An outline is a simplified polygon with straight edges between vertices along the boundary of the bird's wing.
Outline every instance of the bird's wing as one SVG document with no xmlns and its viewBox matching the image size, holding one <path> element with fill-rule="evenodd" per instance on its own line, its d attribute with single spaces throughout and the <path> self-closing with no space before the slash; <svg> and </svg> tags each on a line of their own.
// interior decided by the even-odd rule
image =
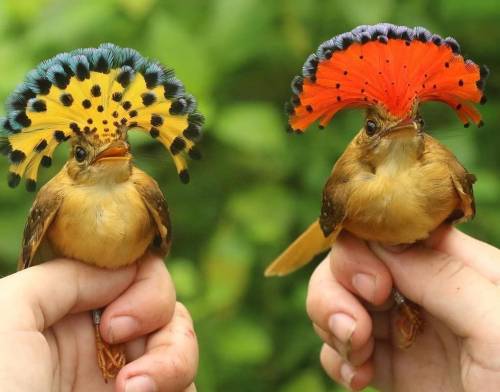
<svg viewBox="0 0 500 392">
<path fill-rule="evenodd" d="M 449 223 L 457 223 L 468 220 L 473 218 L 475 214 L 475 204 L 473 192 L 473 185 L 476 181 L 476 177 L 464 168 L 453 153 L 445 146 L 427 134 L 423 137 L 425 137 L 426 152 L 429 156 L 436 157 L 441 160 L 443 164 L 448 166 L 452 183 L 457 193 L 459 199 L 461 203 L 458 209 L 454 210 L 446 220 Z"/>
<path fill-rule="evenodd" d="M 461 207 L 459 213 L 453 213 L 448 219 L 449 221 L 456 222 L 465 221 L 471 219 L 475 216 L 475 202 L 473 192 L 473 185 L 476 180 L 476 176 L 470 173 L 456 160 L 449 160 L 452 181 L 461 202 Z"/>
<path fill-rule="evenodd" d="M 62 194 L 57 187 L 53 186 L 54 183 L 51 181 L 44 186 L 40 191 L 37 196 L 30 211 L 29 216 L 24 231 L 21 254 L 18 261 L 18 271 L 27 268 L 34 264 L 35 257 L 44 239 L 45 234 L 48 228 L 53 221 L 60 207 L 63 200 Z"/>
<path fill-rule="evenodd" d="M 154 240 L 152 246 L 153 249 L 158 250 L 163 257 L 167 255 L 170 249 L 171 243 L 171 225 L 167 203 L 156 181 L 143 172 L 135 168 L 134 167 L 133 181 L 137 190 L 141 196 L 149 212 L 157 227 L 157 235 Z"/>
<path fill-rule="evenodd" d="M 319 223 L 325 237 L 330 236 L 341 224 L 345 216 L 345 199 L 346 193 L 344 188 L 338 179 L 334 172 L 325 185 L 323 192 L 321 212 Z"/>
</svg>

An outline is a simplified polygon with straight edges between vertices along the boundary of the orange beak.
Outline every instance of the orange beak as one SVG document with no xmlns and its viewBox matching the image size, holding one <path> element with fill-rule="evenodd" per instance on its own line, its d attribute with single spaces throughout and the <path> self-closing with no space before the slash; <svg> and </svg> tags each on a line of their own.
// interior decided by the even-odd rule
<svg viewBox="0 0 500 392">
<path fill-rule="evenodd" d="M 123 142 L 118 142 L 112 144 L 98 154 L 94 159 L 93 163 L 104 161 L 119 160 L 130 159 L 129 148 L 127 144 Z"/>
</svg>

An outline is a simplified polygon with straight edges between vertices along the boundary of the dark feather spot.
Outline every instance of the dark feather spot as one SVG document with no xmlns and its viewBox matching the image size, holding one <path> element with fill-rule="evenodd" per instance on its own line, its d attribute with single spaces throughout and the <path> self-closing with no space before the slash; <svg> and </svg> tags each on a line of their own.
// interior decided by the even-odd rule
<svg viewBox="0 0 500 392">
<path fill-rule="evenodd" d="M 69 124 L 69 128 L 75 133 L 77 134 L 81 133 L 80 127 L 79 127 L 77 123 L 73 122 Z"/>
<path fill-rule="evenodd" d="M 100 97 L 101 95 L 101 90 L 100 86 L 96 84 L 91 87 L 91 95 L 94 97 Z"/>
<path fill-rule="evenodd" d="M 151 116 L 151 120 L 150 122 L 152 126 L 158 127 L 162 125 L 163 123 L 163 118 L 160 116 L 156 114 L 154 114 Z"/>
<path fill-rule="evenodd" d="M 188 151 L 188 155 L 189 155 L 191 159 L 196 160 L 200 160 L 202 157 L 200 150 L 195 146 L 194 146 Z"/>
<path fill-rule="evenodd" d="M 132 77 L 132 70 L 130 69 L 125 69 L 119 73 L 116 79 L 119 84 L 124 88 L 127 88 L 131 81 Z"/>
<path fill-rule="evenodd" d="M 27 179 L 25 184 L 27 192 L 35 192 L 37 187 L 37 184 L 35 180 L 31 179 Z"/>
<path fill-rule="evenodd" d="M 114 118 L 118 118 L 119 114 L 117 111 L 114 111 L 112 114 L 112 115 Z"/>
<path fill-rule="evenodd" d="M 41 152 L 46 148 L 48 144 L 46 140 L 44 139 L 43 139 L 36 145 L 35 150 L 37 152 Z"/>
<path fill-rule="evenodd" d="M 123 94 L 119 92 L 114 92 L 116 93 L 113 93 L 112 97 L 113 101 L 118 102 L 120 102 L 122 100 Z"/>
<path fill-rule="evenodd" d="M 103 106 L 101 105 L 100 104 L 97 108 L 98 113 L 99 112 L 103 112 L 104 110 Z"/>
<path fill-rule="evenodd" d="M 33 111 L 38 112 L 45 112 L 47 109 L 46 102 L 43 100 L 39 99 L 34 101 L 33 101 L 31 105 Z"/>
<path fill-rule="evenodd" d="M 170 150 L 173 155 L 175 155 L 179 153 L 186 147 L 186 143 L 184 139 L 180 137 L 176 137 L 173 141 L 170 147 Z"/>
<path fill-rule="evenodd" d="M 86 99 L 82 101 L 82 105 L 85 109 L 89 109 L 91 106 L 91 101 L 88 99 Z"/>
<path fill-rule="evenodd" d="M 181 97 L 174 101 L 172 103 L 169 109 L 169 113 L 172 115 L 177 115 L 182 114 L 185 112 L 187 105 L 187 100 Z"/>
<path fill-rule="evenodd" d="M 73 98 L 71 94 L 65 93 L 60 96 L 60 101 L 63 105 L 68 107 L 72 105 L 73 101 Z"/>
<path fill-rule="evenodd" d="M 129 116 L 132 118 L 137 116 L 138 114 L 139 113 L 135 110 L 131 110 L 129 113 Z"/>
<path fill-rule="evenodd" d="M 43 156 L 41 160 L 41 166 L 47 168 L 51 166 L 52 164 L 52 158 L 48 156 Z"/>
<path fill-rule="evenodd" d="M 153 138 L 157 138 L 160 134 L 159 130 L 157 128 L 153 127 L 150 130 L 150 134 Z"/>
<path fill-rule="evenodd" d="M 189 183 L 190 179 L 189 172 L 185 169 L 184 169 L 179 172 L 179 177 L 182 183 L 186 184 Z"/>
<path fill-rule="evenodd" d="M 141 96 L 144 106 L 149 106 L 155 102 L 156 101 L 156 97 L 153 93 L 147 92 L 149 93 L 143 93 Z"/>
<path fill-rule="evenodd" d="M 10 152 L 9 156 L 11 163 L 16 164 L 22 163 L 25 160 L 26 156 L 24 152 L 20 150 L 14 150 Z"/>
<path fill-rule="evenodd" d="M 462 87 L 464 84 L 463 80 L 460 79 L 458 82 L 458 85 Z"/>
<path fill-rule="evenodd" d="M 28 117 L 25 112 L 19 112 L 14 118 L 15 121 L 23 127 L 26 128 L 30 126 L 31 125 L 31 121 Z"/>
<path fill-rule="evenodd" d="M 67 140 L 68 139 L 64 133 L 64 132 L 60 130 L 56 130 L 54 133 L 54 138 L 55 138 L 58 143 L 59 141 L 59 143 Z"/>
<path fill-rule="evenodd" d="M 130 101 L 125 101 L 122 105 L 123 109 L 124 109 L 128 111 L 131 107 L 132 106 Z"/>
<path fill-rule="evenodd" d="M 309 113 L 313 112 L 313 107 L 310 105 L 306 105 L 305 109 L 306 107 L 306 109 Z"/>
<path fill-rule="evenodd" d="M 9 172 L 7 181 L 10 188 L 14 188 L 18 186 L 20 182 L 21 178 L 19 174 L 11 172 Z"/>
<path fill-rule="evenodd" d="M 183 135 L 188 139 L 194 141 L 198 141 L 201 136 L 201 128 L 200 126 L 196 124 L 190 123 L 187 128 L 183 131 Z"/>
</svg>

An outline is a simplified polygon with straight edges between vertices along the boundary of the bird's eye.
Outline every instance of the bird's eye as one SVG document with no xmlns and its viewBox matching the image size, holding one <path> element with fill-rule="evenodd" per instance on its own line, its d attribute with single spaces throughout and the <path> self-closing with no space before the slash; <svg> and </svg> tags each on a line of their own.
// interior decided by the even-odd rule
<svg viewBox="0 0 500 392">
<path fill-rule="evenodd" d="M 77 146 L 74 151 L 74 155 L 76 160 L 79 162 L 83 162 L 87 156 L 87 151 L 83 148 L 81 146 Z"/>
<path fill-rule="evenodd" d="M 378 126 L 376 122 L 372 120 L 367 120 L 365 126 L 365 130 L 367 135 L 369 136 L 373 136 L 376 132 L 378 128 Z"/>
</svg>

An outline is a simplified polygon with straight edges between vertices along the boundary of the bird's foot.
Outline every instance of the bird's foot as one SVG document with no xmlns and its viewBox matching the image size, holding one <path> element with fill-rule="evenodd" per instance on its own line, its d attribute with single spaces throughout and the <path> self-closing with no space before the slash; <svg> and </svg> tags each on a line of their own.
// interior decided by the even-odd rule
<svg viewBox="0 0 500 392">
<path fill-rule="evenodd" d="M 96 309 L 93 313 L 93 319 L 95 327 L 97 358 L 98 366 L 106 383 L 108 380 L 116 378 L 116 377 L 119 372 L 126 364 L 126 359 L 123 345 L 112 345 L 107 343 L 102 339 L 99 328 L 101 311 Z"/>
<path fill-rule="evenodd" d="M 396 318 L 395 323 L 397 334 L 397 343 L 400 348 L 405 349 L 412 346 L 418 334 L 423 331 L 424 323 L 419 306 L 405 298 L 397 291 L 394 291 L 394 297 L 396 304 Z"/>
</svg>

